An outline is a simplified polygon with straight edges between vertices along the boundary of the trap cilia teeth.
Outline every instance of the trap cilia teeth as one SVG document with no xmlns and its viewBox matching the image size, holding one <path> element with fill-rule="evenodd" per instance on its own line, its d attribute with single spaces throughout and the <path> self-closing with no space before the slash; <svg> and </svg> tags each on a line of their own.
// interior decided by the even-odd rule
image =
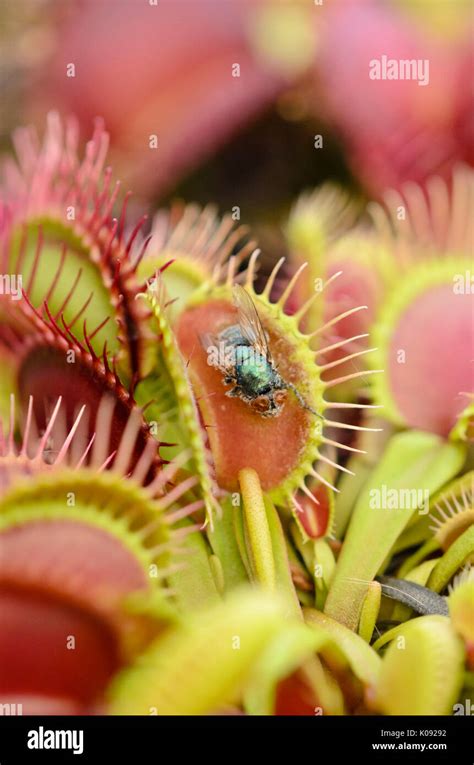
<svg viewBox="0 0 474 765">
<path fill-rule="evenodd" d="M 254 281 L 259 251 L 254 251 L 244 274 L 236 275 L 236 263 L 230 258 L 225 274 L 218 273 L 191 296 L 177 318 L 174 328 L 181 353 L 186 362 L 202 420 L 206 427 L 213 458 L 217 483 L 222 489 L 232 492 L 239 491 L 239 472 L 249 467 L 257 472 L 263 492 L 278 504 L 298 508 L 295 494 L 299 489 L 315 500 L 305 481 L 312 477 L 324 484 L 330 484 L 315 466 L 318 461 L 337 469 L 339 465 L 327 456 L 327 447 L 333 447 L 351 451 L 352 447 L 341 444 L 333 434 L 341 429 L 358 427 L 325 416 L 329 408 L 337 412 L 363 406 L 355 403 L 328 402 L 324 397 L 324 392 L 348 378 L 325 381 L 324 374 L 336 365 L 318 365 L 318 358 L 323 351 L 313 349 L 313 341 L 328 328 L 323 326 L 305 335 L 300 328 L 303 318 L 315 300 L 320 299 L 317 292 L 293 315 L 285 314 L 285 305 L 299 279 L 303 278 L 304 266 L 290 279 L 277 302 L 270 300 L 272 287 L 284 260 L 276 264 L 261 293 L 255 292 Z M 272 368 L 278 372 L 283 393 L 276 405 L 255 406 L 252 397 L 233 391 L 228 376 L 210 362 L 209 352 L 217 349 L 207 346 L 203 339 L 212 337 L 225 342 L 231 328 L 237 325 L 242 329 L 249 317 L 242 319 L 242 307 L 236 307 L 236 280 L 240 283 L 238 290 L 246 293 L 244 301 L 252 303 L 271 359 Z M 335 324 L 341 317 L 331 320 Z M 351 377 L 361 376 L 356 372 Z"/>
<path fill-rule="evenodd" d="M 293 260 L 299 265 L 308 261 L 309 276 L 314 280 L 320 278 L 325 269 L 327 254 L 331 246 L 356 224 L 360 211 L 359 205 L 350 194 L 332 183 L 326 183 L 320 187 L 300 195 L 290 212 L 286 226 L 286 236 Z M 309 297 L 307 285 L 301 284 L 298 288 Z M 307 315 L 311 315 L 311 310 L 316 306 L 311 306 Z"/>
<path fill-rule="evenodd" d="M 136 270 L 149 241 L 140 236 L 146 217 L 142 217 L 133 229 L 127 230 L 126 217 L 128 196 L 120 200 L 120 182 L 113 182 L 111 169 L 105 166 L 109 138 L 101 122 L 97 121 L 93 136 L 86 146 L 83 159 L 79 154 L 78 128 L 73 119 L 63 124 L 56 113 L 50 113 L 44 141 L 40 143 L 34 129 L 20 129 L 13 135 L 17 159 L 9 158 L 3 163 L 1 179 L 2 196 L 9 201 L 3 205 L 0 217 L 1 241 L 0 263 L 4 274 L 21 274 L 23 288 L 36 308 L 47 301 L 53 314 L 62 314 L 70 327 L 78 326 L 80 335 L 84 318 L 89 327 L 99 327 L 91 342 L 99 351 L 106 340 L 111 353 L 119 353 L 119 363 L 124 372 L 131 380 L 140 373 L 142 358 L 143 305 L 134 300 L 138 287 Z M 117 217 L 113 217 L 116 206 L 120 208 Z"/>
<path fill-rule="evenodd" d="M 286 237 L 292 261 L 298 267 L 307 262 L 306 278 L 297 283 L 294 294 L 296 303 L 302 304 L 311 297 L 313 287 L 328 278 L 339 269 L 332 269 L 328 257 L 333 244 L 339 241 L 348 230 L 352 228 L 358 218 L 358 206 L 347 192 L 330 182 L 312 191 L 302 193 L 291 209 L 286 226 Z M 317 301 L 311 305 L 302 320 L 302 328 L 307 329 L 323 322 L 327 306 L 325 301 Z M 345 283 L 345 273 L 340 281 L 332 285 L 337 290 L 341 281 Z"/>
<path fill-rule="evenodd" d="M 85 323 L 82 342 L 73 333 L 62 317 L 60 325 L 46 304 L 41 311 L 36 310 L 25 298 L 15 326 L 3 325 L 0 329 L 0 343 L 2 355 L 9 360 L 11 375 L 7 381 L 23 404 L 31 394 L 35 401 L 35 416 L 39 427 L 44 428 L 50 409 L 61 395 L 63 399 L 67 426 L 70 427 L 80 407 L 86 403 L 90 412 L 97 412 L 105 393 L 113 406 L 110 415 L 104 410 L 104 417 L 113 416 L 113 427 L 110 431 L 110 443 L 104 442 L 104 448 L 115 450 L 127 426 L 135 441 L 133 452 L 137 458 L 143 448 L 154 441 L 154 436 L 135 403 L 132 390 L 125 387 L 118 376 L 114 362 L 109 359 L 105 344 L 100 355 L 95 353 Z M 163 460 L 158 455 L 150 469 L 156 472 Z M 2 385 L 2 396 L 5 400 L 5 391 Z"/>
<path fill-rule="evenodd" d="M 189 380 L 186 361 L 180 353 L 172 328 L 189 295 L 212 278 L 217 278 L 231 256 L 236 264 L 243 264 L 254 248 L 254 243 L 246 241 L 247 229 L 243 226 L 236 227 L 230 215 L 219 218 L 212 207 L 201 208 L 196 205 L 175 205 L 168 211 L 160 211 L 153 221 L 149 245 L 136 273 L 145 283 L 145 289 L 135 297 L 144 299 L 148 312 L 148 320 L 143 333 L 147 373 L 137 384 L 135 395 L 142 405 L 148 422 L 159 420 L 164 438 L 169 442 L 185 443 L 190 449 L 190 470 L 199 477 L 201 491 L 205 504 L 207 520 L 212 524 L 213 515 L 220 510 L 217 499 L 219 488 L 216 484 L 206 429 L 202 424 Z"/>
<path fill-rule="evenodd" d="M 147 422 L 160 422 L 160 432 L 167 443 L 171 444 L 168 454 L 171 458 L 173 454 L 173 443 L 178 450 L 181 444 L 186 444 L 189 454 L 188 469 L 197 478 L 206 513 L 206 519 L 212 527 L 214 513 L 221 513 L 218 501 L 219 489 L 215 481 L 212 455 L 209 446 L 206 430 L 201 423 L 196 401 L 189 381 L 186 363 L 180 352 L 170 322 L 170 310 L 175 302 L 168 298 L 163 276 L 171 270 L 165 266 L 148 283 L 147 290 L 139 295 L 146 303 L 150 311 L 149 328 L 154 339 L 153 346 L 149 350 L 152 373 L 138 384 L 135 392 L 138 402 L 144 404 L 144 412 Z"/>
<path fill-rule="evenodd" d="M 431 524 L 430 529 L 433 533 L 434 538 L 444 552 L 468 529 L 474 525 L 474 471 L 470 471 L 447 486 L 434 498 L 433 507 L 430 513 Z"/>
<path fill-rule="evenodd" d="M 323 340 L 327 346 L 339 338 L 352 338 L 353 342 L 346 345 L 346 352 L 366 347 L 368 332 L 378 352 L 367 357 L 367 368 L 382 367 L 386 374 L 373 378 L 372 397 L 394 424 L 434 431 L 444 436 L 454 427 L 452 437 L 466 440 L 472 420 L 472 406 L 469 412 L 469 396 L 472 392 L 472 377 L 469 360 L 463 350 L 470 341 L 468 336 L 471 319 L 470 263 L 472 258 L 472 217 L 474 193 L 474 174 L 468 167 L 457 167 L 449 184 L 436 176 L 428 180 L 425 193 L 417 184 L 407 184 L 401 192 L 388 191 L 382 204 L 369 203 L 365 216 L 357 221 L 356 209 L 349 205 L 345 194 L 323 186 L 315 192 L 315 200 L 320 200 L 323 213 L 309 216 L 311 198 L 302 198 L 291 214 L 287 230 L 292 259 L 299 264 L 303 253 L 309 260 L 313 278 L 317 267 L 326 280 L 339 270 L 343 275 L 327 288 L 323 317 L 309 316 L 311 325 L 320 320 L 327 324 L 331 317 L 362 301 L 369 307 L 366 312 L 349 316 L 337 324 Z M 333 391 L 333 398 L 357 398 L 358 392 L 351 381 Z M 329 352 L 324 361 L 338 359 L 338 349 Z M 331 201 L 331 215 L 326 215 L 326 199 Z M 363 356 L 356 363 L 364 366 Z"/>
<path fill-rule="evenodd" d="M 157 460 L 158 442 L 149 442 L 137 459 L 134 436 L 135 423 L 125 428 L 115 451 L 109 454 L 106 445 L 113 440 L 114 421 L 108 396 L 104 396 L 96 415 L 92 437 L 86 419 L 88 406 L 82 406 L 69 429 L 64 404 L 59 398 L 42 433 L 35 420 L 33 398 L 29 399 L 23 418 L 16 418 L 13 395 L 9 426 L 2 428 L 0 442 L 0 594 L 2 612 L 8 616 L 10 640 L 0 641 L 2 668 L 0 698 L 21 697 L 25 713 L 83 713 L 96 708 L 109 681 L 119 668 L 127 665 L 176 616 L 168 580 L 182 567 L 187 537 L 197 528 L 186 519 L 203 505 L 191 496 L 192 484 L 179 476 L 182 457 L 150 476 L 150 469 Z M 32 666 L 24 657 L 22 634 L 35 633 L 35 652 Z M 21 419 L 22 438 L 14 422 Z M 76 641 L 72 652 L 67 641 Z"/>
<path fill-rule="evenodd" d="M 195 204 L 174 203 L 169 210 L 160 210 L 155 216 L 152 222 L 149 243 L 137 268 L 137 277 L 144 282 L 153 279 L 157 271 L 162 271 L 167 293 L 170 301 L 177 300 L 167 309 L 172 320 L 180 310 L 190 295 L 222 269 L 231 256 L 242 263 L 247 259 L 255 248 L 255 244 L 248 240 L 248 229 L 243 225 L 236 226 L 231 214 L 227 214 L 220 218 L 212 205 L 201 208 Z M 164 267 L 172 261 L 174 266 L 164 271 Z"/>
</svg>

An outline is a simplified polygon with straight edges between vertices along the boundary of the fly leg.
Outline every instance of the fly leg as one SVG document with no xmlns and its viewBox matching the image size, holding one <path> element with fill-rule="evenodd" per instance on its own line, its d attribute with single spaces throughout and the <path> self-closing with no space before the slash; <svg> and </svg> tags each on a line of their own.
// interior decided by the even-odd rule
<svg viewBox="0 0 474 765">
<path fill-rule="evenodd" d="M 307 404 L 303 397 L 297 389 L 292 383 L 287 382 L 286 387 L 292 391 L 295 395 L 298 401 L 303 408 L 323 420 L 324 420 L 324 417 Z"/>
<path fill-rule="evenodd" d="M 241 387 L 237 385 L 235 385 L 231 390 L 227 391 L 225 395 L 229 397 L 243 397 L 243 391 Z"/>
</svg>

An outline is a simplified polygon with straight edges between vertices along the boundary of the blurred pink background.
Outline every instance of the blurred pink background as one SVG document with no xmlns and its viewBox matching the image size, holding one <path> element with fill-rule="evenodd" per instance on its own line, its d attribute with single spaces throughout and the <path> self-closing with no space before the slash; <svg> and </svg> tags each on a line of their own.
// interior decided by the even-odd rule
<svg viewBox="0 0 474 765">
<path fill-rule="evenodd" d="M 310 0 L 156 0 L 81 0 L 73 2 L 3 0 L 3 142 L 12 125 L 31 120 L 42 127 L 45 113 L 52 108 L 78 115 L 84 137 L 90 134 L 94 117 L 102 116 L 111 135 L 114 168 L 139 195 L 156 200 L 181 191 L 204 203 L 209 197 L 225 204 L 235 196 L 245 196 L 250 211 L 284 206 L 301 188 L 331 177 L 354 186 L 370 196 L 379 196 L 387 186 L 400 187 L 406 180 L 422 181 L 436 171 L 447 177 L 454 164 L 473 161 L 473 7 L 470 2 L 437 0 L 333 0 L 320 5 Z M 429 60 L 429 84 L 424 86 L 408 81 L 370 80 L 370 60 L 385 55 L 397 59 Z M 323 135 L 324 150 L 314 148 L 314 135 Z M 158 148 L 149 149 L 152 135 L 158 137 Z M 75 77 L 67 77 L 68 64 L 75 66 Z"/>
</svg>

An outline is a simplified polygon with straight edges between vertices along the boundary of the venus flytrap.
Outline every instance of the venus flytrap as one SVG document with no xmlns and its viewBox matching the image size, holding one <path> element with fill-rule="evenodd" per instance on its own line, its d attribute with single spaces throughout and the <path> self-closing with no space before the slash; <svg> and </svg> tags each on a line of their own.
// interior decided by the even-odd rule
<svg viewBox="0 0 474 765">
<path fill-rule="evenodd" d="M 323 668 L 319 655 L 323 649 L 332 646 L 332 640 L 324 631 L 301 624 L 291 624 L 270 642 L 256 663 L 244 694 L 244 708 L 248 714 L 267 715 L 286 713 L 313 714 L 344 714 L 344 698 L 341 690 L 328 671 Z"/>
<path fill-rule="evenodd" d="M 226 704 L 239 702 L 244 687 L 258 658 L 272 639 L 285 628 L 285 619 L 278 598 L 259 591 L 244 590 L 235 593 L 225 602 L 187 618 L 182 624 L 153 643 L 135 664 L 116 677 L 108 690 L 108 713 L 113 714 L 150 714 L 150 710 L 159 715 L 182 715 L 215 713 Z"/>
<path fill-rule="evenodd" d="M 182 554 L 179 558 L 182 565 L 179 569 L 171 573 L 168 580 L 171 589 L 174 595 L 174 600 L 180 613 L 187 613 L 217 604 L 220 600 L 219 575 L 213 566 L 211 559 L 211 551 L 204 536 L 198 532 L 199 527 L 185 520 L 178 523 L 176 527 L 190 532 Z"/>
<path fill-rule="evenodd" d="M 357 203 L 345 190 L 332 184 L 326 184 L 310 192 L 302 193 L 292 208 L 286 226 L 286 232 L 289 245 L 295 257 L 300 263 L 311 259 L 316 275 L 321 274 L 328 247 L 346 231 L 352 227 L 357 218 L 359 212 Z"/>
<path fill-rule="evenodd" d="M 374 707 L 384 714 L 395 715 L 444 715 L 452 713 L 452 708 L 462 687 L 464 663 L 464 648 L 447 617 L 422 616 L 406 623 L 390 633 L 392 641 L 383 658 L 373 701 Z"/>
<path fill-rule="evenodd" d="M 340 382 L 337 378 L 328 383 L 323 380 L 324 364 L 319 367 L 318 356 L 321 350 L 315 351 L 312 345 L 323 327 L 306 334 L 300 329 L 303 317 L 320 295 L 314 294 L 292 315 L 286 312 L 287 304 L 305 268 L 301 267 L 288 283 L 277 302 L 271 298 L 272 288 L 283 264 L 281 259 L 271 273 L 262 292 L 255 292 L 255 279 L 259 256 L 256 251 L 251 257 L 243 285 L 262 326 L 274 365 L 287 387 L 284 403 L 275 417 L 263 416 L 240 397 L 223 388 L 226 378 L 222 371 L 209 364 L 206 350 L 199 341 L 199 337 L 211 335 L 218 338 L 222 332 L 238 325 L 239 315 L 235 303 L 235 263 L 231 260 L 224 275 L 217 275 L 191 296 L 185 308 L 179 315 L 175 330 L 182 354 L 189 359 L 189 374 L 197 399 L 202 418 L 209 427 L 208 434 L 216 471 L 216 480 L 220 487 L 229 491 L 238 489 L 238 471 L 248 467 L 257 471 L 264 492 L 279 506 L 289 506 L 298 511 L 296 493 L 302 490 L 311 500 L 312 494 L 304 480 L 311 476 L 328 485 L 327 480 L 313 467 L 316 461 L 341 468 L 326 456 L 326 446 L 338 447 L 339 441 L 326 437 L 325 426 L 333 426 L 336 432 L 353 426 L 323 417 L 325 410 L 351 408 L 352 404 L 328 403 L 323 397 L 324 392 Z M 281 460 L 273 459 L 274 449 L 284 456 Z M 272 450 L 267 449 L 269 442 L 273 444 Z M 334 318 L 333 325 L 339 320 L 339 316 Z"/>
<path fill-rule="evenodd" d="M 124 376 L 130 380 L 141 371 L 143 306 L 133 300 L 139 285 L 135 272 L 146 247 L 146 240 L 138 242 L 137 237 L 144 224 L 143 216 L 130 230 L 126 220 L 127 197 L 119 199 L 120 184 L 113 181 L 111 168 L 105 166 L 109 138 L 101 119 L 97 120 L 93 134 L 81 157 L 78 148 L 78 125 L 72 117 L 63 123 L 56 112 L 48 114 L 47 128 L 42 143 L 32 128 L 17 130 L 14 137 L 16 157 L 6 159 L 0 181 L 2 196 L 5 200 L 7 213 L 3 218 L 4 234 L 8 245 L 2 254 L 2 262 L 16 263 L 21 268 L 26 293 L 35 307 L 40 308 L 44 301 L 48 302 L 54 315 L 64 314 L 67 325 L 75 330 L 80 339 L 85 318 L 90 332 L 95 331 L 91 341 L 96 352 L 101 351 L 106 340 L 111 353 L 118 353 Z M 112 315 L 118 321 L 108 321 Z"/>
<path fill-rule="evenodd" d="M 360 220 L 363 212 L 360 202 L 341 190 L 327 183 L 309 194 L 303 194 L 292 210 L 287 227 L 287 237 L 292 260 L 298 265 L 306 259 L 310 278 L 298 297 L 300 301 L 308 297 L 308 284 L 313 283 L 318 287 L 321 281 L 329 280 L 323 300 L 310 309 L 305 320 L 309 330 L 323 325 L 327 327 L 320 339 L 324 363 L 339 362 L 335 370 L 339 376 L 369 369 L 363 351 L 368 348 L 369 329 L 384 295 L 384 280 L 389 283 L 394 271 L 394 265 L 387 242 L 382 242 L 376 231 Z M 347 380 L 330 392 L 331 398 L 342 402 L 346 400 L 360 401 L 361 386 L 369 380 L 362 377 Z M 348 352 L 357 354 L 348 364 L 343 359 L 344 341 Z M 350 310 L 363 303 L 367 310 L 360 312 Z M 335 326 L 331 321 L 339 314 L 346 314 Z M 329 370 L 326 379 L 331 379 L 335 371 Z"/>
<path fill-rule="evenodd" d="M 440 592 L 448 583 L 456 573 L 460 569 L 465 565 L 471 563 L 474 559 L 474 526 L 470 526 L 449 548 L 439 560 L 436 566 L 433 570 L 428 581 L 428 586 L 436 592 Z"/>
<path fill-rule="evenodd" d="M 464 568 L 461 572 L 454 580 L 447 598 L 450 618 L 455 630 L 464 641 L 467 657 L 468 668 L 472 671 L 474 670 L 474 573 L 472 567 L 468 567 Z"/>
<path fill-rule="evenodd" d="M 399 434 L 393 437 L 358 500 L 349 525 L 325 606 L 325 613 L 352 629 L 356 629 L 359 621 L 361 608 L 367 589 L 367 585 L 376 575 L 400 534 L 417 508 L 407 507 L 394 510 L 375 509 L 370 506 L 370 492 L 384 486 L 397 491 L 415 489 L 421 486 L 431 492 L 436 491 L 460 470 L 465 458 L 465 453 L 462 447 L 443 442 L 440 438 L 430 434 L 413 431 Z"/>
<path fill-rule="evenodd" d="M 400 536 L 395 549 L 398 551 L 414 544 L 420 544 L 417 550 L 404 560 L 398 571 L 398 575 L 402 577 L 416 565 L 437 551 L 447 551 L 452 543 L 467 529 L 474 523 L 473 496 L 473 472 L 469 471 L 445 486 L 430 499 L 430 514 L 417 521 Z"/>
<path fill-rule="evenodd" d="M 417 552 L 420 556 L 425 547 L 428 555 L 433 549 L 441 549 L 446 550 L 462 531 L 469 527 L 474 521 L 473 497 L 474 487 L 473 471 L 471 470 L 456 478 L 429 499 L 429 513 L 419 517 L 414 516 L 408 527 L 400 536 L 395 549 L 398 552 L 417 545 L 422 545 Z M 466 460 L 466 468 L 470 461 Z"/>
<path fill-rule="evenodd" d="M 163 277 L 170 300 L 169 314 L 173 323 L 191 295 L 225 265 L 231 257 L 241 265 L 255 249 L 255 242 L 247 240 L 248 229 L 242 225 L 236 226 L 231 215 L 227 214 L 220 219 L 211 205 L 202 209 L 196 204 L 183 205 L 176 203 L 168 210 L 161 210 L 157 212 L 152 222 L 149 244 L 137 269 L 137 277 L 150 283 L 157 271 L 161 271 L 166 264 L 173 261 L 173 268 L 166 271 Z"/>
<path fill-rule="evenodd" d="M 329 326 L 322 339 L 324 345 L 330 349 L 324 353 L 325 363 L 340 361 L 342 356 L 340 343 L 345 340 L 348 350 L 353 357 L 350 363 L 343 363 L 338 368 L 339 373 L 344 375 L 373 368 L 363 351 L 370 347 L 369 343 L 373 344 L 371 328 L 378 309 L 384 298 L 384 281 L 390 282 L 393 275 L 393 263 L 388 249 L 375 233 L 365 225 L 359 225 L 334 242 L 328 249 L 325 256 L 323 272 L 328 278 L 340 273 L 339 278 L 331 280 L 324 296 L 324 310 L 322 322 Z M 359 403 L 364 396 L 372 397 L 366 391 L 371 382 L 369 377 L 348 380 L 340 387 L 331 392 L 335 400 L 352 400 Z M 331 321 L 339 312 L 347 314 L 336 326 L 331 325 Z M 362 303 L 366 306 L 366 311 L 350 313 L 351 309 Z M 333 375 L 330 370 L 328 380 Z"/>
<path fill-rule="evenodd" d="M 344 664 L 348 666 L 356 678 L 362 682 L 366 701 L 370 698 L 377 683 L 381 664 L 381 659 L 373 649 L 363 638 L 340 623 L 319 611 L 312 609 L 304 609 L 305 620 L 309 627 L 330 637 L 337 648 L 337 655 L 333 659 L 336 667 L 340 665 L 342 657 Z M 328 663 L 331 657 L 327 656 Z"/>
<path fill-rule="evenodd" d="M 474 206 L 474 173 L 471 168 L 459 167 L 453 170 L 450 193 L 447 184 L 435 178 L 430 185 L 430 194 L 424 195 L 418 187 L 408 185 L 404 193 L 392 192 L 386 196 L 386 210 L 372 204 L 371 210 L 381 241 L 389 241 L 394 268 L 371 329 L 378 350 L 367 361 L 385 369 L 385 375 L 372 379 L 374 402 L 384 405 L 384 416 L 398 426 L 418 428 L 448 437 L 462 417 L 472 386 L 472 364 L 465 350 L 471 344 L 472 296 L 465 282 L 472 258 L 472 234 L 471 223 Z M 401 208 L 407 213 L 401 220 L 396 214 Z M 390 289 L 396 280 L 397 289 Z M 449 375 L 442 373 L 449 368 Z"/>
<path fill-rule="evenodd" d="M 326 455 L 330 461 L 317 464 L 317 470 L 322 480 L 317 480 L 314 476 L 307 479 L 306 485 L 312 496 L 317 500 L 316 502 L 308 496 L 308 493 L 301 490 L 296 493 L 295 498 L 296 510 L 292 513 L 300 535 L 304 542 L 326 538 L 334 534 L 335 516 L 335 500 L 336 492 L 331 488 L 337 481 L 338 477 L 335 465 L 336 449 L 331 449 Z M 343 475 L 352 475 L 352 472 L 344 468 Z"/>
<path fill-rule="evenodd" d="M 435 543 L 444 553 L 437 563 L 430 575 L 429 584 L 435 591 L 441 591 L 457 570 L 474 560 L 474 546 L 473 537 L 474 529 L 473 486 L 474 473 L 471 471 L 452 482 L 435 496 L 431 515 L 433 539 L 433 547 Z"/>
<path fill-rule="evenodd" d="M 466 406 L 461 412 L 458 417 L 455 425 L 449 435 L 450 439 L 454 441 L 460 441 L 472 443 L 474 439 L 474 394 L 465 392 L 460 394 L 465 402 L 467 402 Z"/>
<path fill-rule="evenodd" d="M 400 426 L 420 428 L 447 436 L 454 425 L 459 412 L 459 391 L 469 384 L 472 372 L 462 350 L 469 341 L 468 330 L 472 307 L 470 295 L 454 295 L 452 285 L 453 275 L 463 267 L 462 259 L 441 260 L 411 265 L 400 287 L 383 305 L 372 329 L 378 350 L 369 361 L 386 369 L 385 377 L 374 383 L 373 399 L 383 406 L 386 418 Z M 450 349 L 450 358 L 454 364 L 450 378 L 440 381 L 430 396 L 423 400 L 419 394 L 441 367 L 434 368 L 435 349 L 434 342 L 437 348 Z M 443 314 L 452 316 L 449 324 L 440 320 Z"/>
<path fill-rule="evenodd" d="M 291 213 L 287 231 L 293 260 L 260 258 L 244 227 L 234 225 L 233 216 L 187 204 L 157 214 L 148 237 L 142 235 L 143 217 L 129 230 L 126 207 L 104 166 L 108 137 L 100 123 L 80 160 L 74 127 L 52 115 L 42 149 L 24 132 L 18 142 L 19 163 L 11 163 L 4 184 L 6 207 L 0 206 L 0 262 L 5 273 L 22 275 L 25 294 L 20 301 L 0 294 L 0 358 L 8 367 L 0 385 L 0 407 L 8 412 L 8 434 L 0 436 L 0 576 L 33 631 L 52 680 L 48 688 L 33 672 L 27 687 L 45 703 L 52 697 L 61 709 L 116 714 L 207 714 L 232 712 L 254 714 L 447 714 L 471 686 L 474 657 L 472 564 L 474 556 L 471 455 L 472 405 L 465 352 L 472 298 L 469 262 L 469 219 L 474 175 L 469 169 L 455 171 L 450 195 L 442 180 L 430 184 L 426 198 L 414 186 L 386 197 L 387 209 L 372 205 L 373 224 L 355 225 L 359 211 L 348 195 L 327 187 L 300 199 Z M 75 678 L 71 678 L 41 630 L 51 623 L 63 634 L 78 633 Z M 11 691 L 17 665 L 26 659 L 16 651 L 2 657 Z M 55 678 L 65 670 L 68 697 L 61 700 Z M 373 362 L 369 359 L 368 329 L 378 338 Z M 406 205 L 407 219 L 396 220 L 393 204 Z M 235 355 L 220 361 L 219 346 Z M 12 389 L 18 391 L 21 407 L 11 402 Z"/>
<path fill-rule="evenodd" d="M 84 318 L 91 331 L 98 328 L 92 339 L 93 346 L 98 352 L 106 341 L 112 354 L 119 351 L 120 326 L 109 321 L 103 324 L 108 315 L 118 310 L 118 300 L 111 289 L 112 280 L 105 263 L 95 259 L 85 244 L 74 244 L 69 242 L 67 229 L 48 225 L 46 220 L 39 224 L 22 223 L 25 228 L 11 231 L 5 224 L 1 232 L 2 246 L 7 253 L 6 263 L 22 269 L 25 292 L 34 306 L 40 308 L 46 298 L 53 315 L 63 314 L 68 324 L 81 334 Z M 4 309 L 0 314 L 5 323 L 14 323 L 7 307 L 16 311 L 22 311 L 22 300 L 15 307 L 14 300 L 3 297 Z"/>
<path fill-rule="evenodd" d="M 63 427 L 72 428 L 78 412 L 84 407 L 84 416 L 81 421 L 77 441 L 91 438 L 96 430 L 104 435 L 95 441 L 91 452 L 93 456 L 101 455 L 104 462 L 108 459 L 124 469 L 124 460 L 129 459 L 129 470 L 136 465 L 144 449 L 153 454 L 153 460 L 141 462 L 146 467 L 141 480 L 151 479 L 165 460 L 153 445 L 166 446 L 151 431 L 134 399 L 132 386 L 126 387 L 119 376 L 114 359 L 110 358 L 105 344 L 100 355 L 94 351 L 87 328 L 84 327 L 84 338 L 81 342 L 64 323 L 59 324 L 45 303 L 41 313 L 25 300 L 26 305 L 22 309 L 22 320 L 14 332 L 0 326 L 0 345 L 3 341 L 14 357 L 15 381 L 14 389 L 18 390 L 18 399 L 25 405 L 32 400 L 34 420 L 38 430 L 47 430 L 49 421 L 52 439 Z M 62 402 L 61 419 L 48 419 L 60 398 Z M 126 446 L 119 449 L 122 437 Z"/>
<path fill-rule="evenodd" d="M 326 184 L 310 192 L 303 193 L 292 207 L 286 226 L 286 237 L 293 262 L 299 267 L 304 261 L 308 263 L 307 279 L 298 286 L 297 299 L 301 305 L 311 296 L 311 290 L 320 288 L 321 278 L 325 279 L 339 269 L 328 267 L 328 251 L 333 242 L 354 224 L 359 210 L 357 205 L 347 192 L 331 184 Z M 323 323 L 324 305 L 321 301 L 312 304 L 304 321 L 308 327 L 314 328 Z"/>
<path fill-rule="evenodd" d="M 187 502 L 186 487 L 179 477 L 179 466 L 171 465 L 149 476 L 160 444 L 150 441 L 137 456 L 132 428 L 126 426 L 113 454 L 106 452 L 115 423 L 96 414 L 99 427 L 89 439 L 80 428 L 87 408 L 82 407 L 69 431 L 61 399 L 57 403 L 42 436 L 38 436 L 31 398 L 20 444 L 15 443 L 15 410 L 12 402 L 9 426 L 0 435 L 0 580 L 2 584 L 2 609 L 10 616 L 13 633 L 27 624 L 35 636 L 36 668 L 28 672 L 27 695 L 36 698 L 39 708 L 46 709 L 52 698 L 61 712 L 87 713 L 94 711 L 112 674 L 132 660 L 176 618 L 175 594 L 170 592 L 170 578 L 180 565 L 180 553 L 194 527 L 182 528 L 175 525 L 175 513 L 185 517 L 202 506 L 202 502 Z M 10 668 L 2 677 L 2 688 L 5 693 L 16 687 L 15 677 L 24 673 L 25 660 L 20 639 L 2 647 L 2 666 Z M 78 641 L 71 643 L 71 653 L 59 650 L 68 635 Z M 133 411 L 127 425 L 135 423 Z"/>
<path fill-rule="evenodd" d="M 474 471 L 471 470 L 445 487 L 433 499 L 430 516 L 431 522 L 430 529 L 442 549 L 446 551 L 455 540 L 467 529 L 474 524 Z"/>
<path fill-rule="evenodd" d="M 422 512 L 412 516 L 407 526 L 399 537 L 393 549 L 393 555 L 404 553 L 416 547 L 420 550 L 426 545 L 429 552 L 431 547 L 428 543 L 432 541 L 432 533 L 430 529 L 432 522 L 429 511 L 427 513 L 427 504 L 425 503 Z M 429 498 L 429 508 L 431 507 L 433 498 Z M 437 549 L 440 545 L 435 545 L 432 549 Z"/>
<path fill-rule="evenodd" d="M 164 281 L 164 271 L 156 271 L 145 292 L 138 295 L 148 306 L 150 311 L 149 326 L 155 339 L 152 344 L 147 344 L 147 355 L 152 358 L 152 373 L 136 388 L 136 395 L 143 405 L 149 403 L 146 399 L 149 393 L 148 378 L 154 382 L 153 392 L 156 398 L 145 410 L 145 416 L 150 420 L 158 419 L 162 424 L 163 437 L 188 448 L 190 452 L 189 470 L 199 478 L 199 486 L 205 503 L 206 513 L 206 521 L 212 526 L 214 515 L 220 511 L 216 497 L 218 490 L 212 471 L 212 457 L 209 450 L 205 428 L 201 423 L 193 391 L 188 378 L 186 360 L 182 357 L 174 334 L 170 325 L 169 309 L 172 302 L 168 298 Z"/>
</svg>

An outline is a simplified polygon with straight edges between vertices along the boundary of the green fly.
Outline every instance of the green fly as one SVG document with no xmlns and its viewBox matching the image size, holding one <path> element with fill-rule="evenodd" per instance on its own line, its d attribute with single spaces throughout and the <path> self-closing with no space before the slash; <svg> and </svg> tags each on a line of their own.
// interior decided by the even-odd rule
<svg viewBox="0 0 474 765">
<path fill-rule="evenodd" d="M 320 416 L 309 407 L 293 384 L 284 380 L 277 370 L 268 345 L 268 339 L 252 299 L 243 287 L 235 286 L 233 290 L 233 301 L 238 313 L 238 323 L 225 328 L 217 337 L 208 334 L 202 338 L 202 343 L 208 354 L 208 364 L 219 369 L 223 376 L 222 384 L 234 386 L 225 394 L 230 397 L 238 397 L 263 417 L 274 417 L 279 415 L 288 396 L 288 390 L 292 391 L 302 407 Z"/>
</svg>

